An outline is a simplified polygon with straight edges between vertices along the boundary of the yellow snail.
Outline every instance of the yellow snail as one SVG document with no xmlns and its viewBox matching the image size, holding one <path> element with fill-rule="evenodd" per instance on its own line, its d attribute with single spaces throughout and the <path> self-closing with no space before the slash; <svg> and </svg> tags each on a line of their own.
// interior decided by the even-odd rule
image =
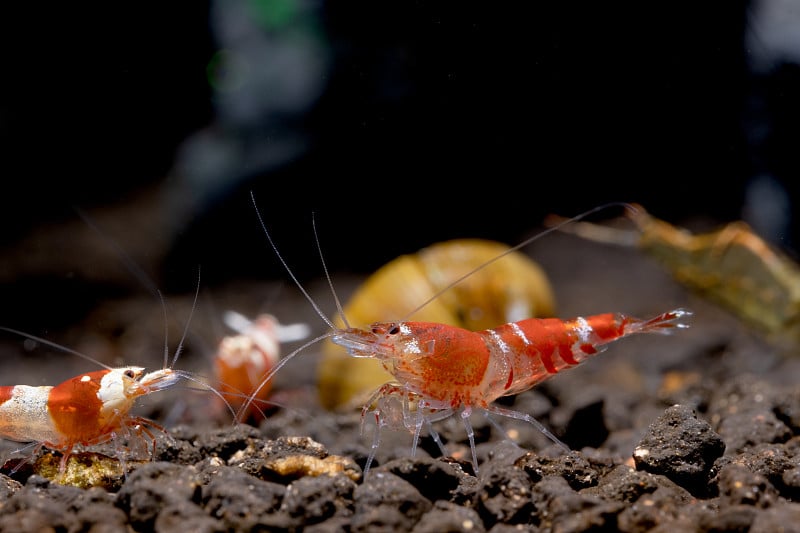
<svg viewBox="0 0 800 533">
<path fill-rule="evenodd" d="M 554 298 L 550 284 L 542 268 L 521 252 L 515 251 L 473 273 L 425 305 L 411 316 L 408 315 L 441 290 L 479 266 L 507 251 L 510 247 L 499 242 L 477 239 L 458 239 L 433 244 L 413 254 L 400 256 L 379 268 L 358 287 L 343 309 L 350 326 L 362 327 L 377 321 L 409 319 L 444 323 L 474 330 L 481 330 L 524 318 L 553 316 L 555 312 Z M 318 371 L 318 386 L 321 404 L 328 409 L 358 406 L 378 387 L 393 378 L 376 359 L 352 358 L 340 347 L 327 341 Z M 344 326 L 339 317 L 337 327 Z"/>
</svg>

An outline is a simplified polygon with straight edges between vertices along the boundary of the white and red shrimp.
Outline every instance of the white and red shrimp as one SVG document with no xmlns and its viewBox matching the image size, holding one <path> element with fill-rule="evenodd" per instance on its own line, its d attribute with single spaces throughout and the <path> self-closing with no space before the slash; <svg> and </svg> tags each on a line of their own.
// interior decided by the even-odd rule
<svg viewBox="0 0 800 533">
<path fill-rule="evenodd" d="M 606 349 L 607 344 L 636 333 L 669 333 L 674 328 L 688 327 L 680 320 L 692 314 L 688 310 L 679 308 L 645 320 L 618 313 L 607 313 L 564 320 L 556 318 L 531 318 L 476 332 L 445 324 L 422 322 L 388 322 L 372 324 L 369 329 L 349 328 L 335 332 L 331 338 L 333 342 L 346 348 L 351 356 L 377 358 L 396 380 L 380 387 L 364 407 L 364 416 L 373 405 L 378 427 L 385 424 L 386 411 L 402 408 L 402 424 L 414 433 L 415 447 L 423 424 L 455 414 L 459 415 L 465 426 L 472 453 L 473 469 L 478 470 L 473 430 L 468 419 L 474 410 L 522 420 L 535 426 L 562 448 L 569 449 L 531 415 L 492 404 L 498 398 L 523 392 L 564 370 L 575 366 Z M 379 431 L 364 469 L 368 470 L 379 443 Z"/>
<path fill-rule="evenodd" d="M 412 457 L 416 450 L 422 426 L 426 426 L 444 454 L 444 446 L 431 424 L 457 413 L 463 422 L 471 448 L 473 470 L 479 472 L 473 430 L 468 417 L 475 411 L 517 419 L 532 424 L 563 449 L 570 450 L 556 436 L 530 415 L 494 404 L 496 399 L 526 391 L 561 371 L 575 366 L 606 349 L 609 343 L 637 333 L 667 333 L 689 326 L 682 320 L 692 315 L 690 310 L 678 308 L 644 320 L 614 312 L 567 319 L 549 318 L 529 318 L 481 331 L 474 331 L 439 323 L 405 321 L 377 322 L 364 329 L 350 327 L 343 315 L 344 328 L 336 328 L 300 284 L 278 251 L 256 206 L 256 213 L 269 242 L 287 272 L 331 330 L 285 357 L 262 382 L 263 387 L 285 363 L 313 343 L 326 338 L 343 347 L 354 357 L 377 359 L 395 379 L 380 387 L 362 409 L 362 422 L 369 412 L 374 413 L 377 426 L 364 470 L 367 475 L 380 443 L 381 428 L 401 425 L 413 433 Z M 559 228 L 553 227 L 528 239 L 455 281 L 452 286 L 486 265 Z M 600 206 L 570 220 L 578 220 L 608 206 Z M 334 290 L 334 297 L 340 314 L 342 309 Z M 330 281 L 323 259 L 323 268 Z M 437 294 L 420 306 L 428 304 Z"/>
<path fill-rule="evenodd" d="M 109 367 L 82 353 L 42 338 L 15 329 L 4 327 L 0 329 L 84 358 L 104 368 L 74 376 L 54 386 L 0 385 L 0 438 L 21 442 L 33 443 L 39 448 L 44 447 L 60 452 L 59 476 L 63 477 L 70 457 L 77 448 L 90 447 L 110 442 L 115 443 L 122 465 L 124 461 L 125 442 L 133 439 L 140 443 L 143 439 L 149 441 L 150 459 L 156 455 L 156 437 L 153 430 L 166 434 L 165 428 L 151 420 L 131 413 L 138 398 L 175 386 L 182 379 L 193 382 L 221 397 L 220 393 L 190 372 L 173 368 L 180 354 L 189 324 L 171 362 L 165 338 L 164 367 L 145 374 L 145 368 L 137 366 Z"/>
<path fill-rule="evenodd" d="M 281 344 L 301 340 L 309 336 L 310 327 L 305 323 L 281 324 L 273 314 L 261 313 L 252 320 L 234 310 L 227 310 L 223 316 L 224 323 L 237 334 L 223 337 L 219 344 L 213 362 L 215 381 L 222 398 L 227 401 L 225 407 L 240 408 L 252 394 L 255 401 L 248 402 L 248 408 L 238 416 L 240 421 L 251 420 L 264 416 L 258 404 L 270 402 L 269 397 L 271 390 L 269 383 L 260 387 L 257 394 L 253 395 L 263 379 L 280 360 Z"/>
</svg>

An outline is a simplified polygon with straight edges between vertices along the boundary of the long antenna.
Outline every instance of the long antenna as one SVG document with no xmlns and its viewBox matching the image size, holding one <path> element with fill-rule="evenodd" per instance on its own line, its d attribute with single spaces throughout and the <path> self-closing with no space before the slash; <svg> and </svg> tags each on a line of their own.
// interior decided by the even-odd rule
<svg viewBox="0 0 800 533">
<path fill-rule="evenodd" d="M 557 230 L 566 225 L 582 219 L 599 211 L 613 207 L 621 206 L 636 213 L 638 211 L 633 204 L 625 202 L 611 202 L 591 209 L 548 228 L 514 246 L 493 258 L 474 268 L 452 282 L 437 292 L 422 303 L 404 317 L 401 321 L 405 321 L 438 297 L 443 293 L 475 273 L 507 255 L 522 248 L 543 237 Z"/>
<path fill-rule="evenodd" d="M 108 245 L 112 247 L 117 255 L 122 261 L 127 270 L 133 275 L 135 279 L 153 295 L 156 295 L 160 292 L 155 283 L 148 275 L 125 251 L 118 243 L 98 226 L 88 214 L 76 206 L 72 206 L 74 210 L 88 226 L 98 234 Z"/>
<path fill-rule="evenodd" d="M 325 314 L 299 281 L 280 253 L 271 236 L 263 220 L 255 198 L 254 191 L 250 191 L 251 200 L 255 209 L 258 220 L 267 239 L 274 252 L 295 284 L 310 303 L 314 309 L 321 318 L 331 329 L 335 330 L 336 328 L 331 320 Z"/>
<path fill-rule="evenodd" d="M 335 289 L 325 261 L 320 242 L 315 220 L 312 213 L 312 225 L 316 243 L 325 277 L 334 299 L 337 310 L 346 328 L 350 328 L 350 326 L 345 315 L 341 302 Z"/>
<path fill-rule="evenodd" d="M 43 344 L 67 353 L 75 355 L 109 370 L 113 368 L 88 355 L 69 348 L 67 347 L 40 337 L 18 330 L 11 328 L 0 326 L 0 330 L 4 330 Z"/>
</svg>

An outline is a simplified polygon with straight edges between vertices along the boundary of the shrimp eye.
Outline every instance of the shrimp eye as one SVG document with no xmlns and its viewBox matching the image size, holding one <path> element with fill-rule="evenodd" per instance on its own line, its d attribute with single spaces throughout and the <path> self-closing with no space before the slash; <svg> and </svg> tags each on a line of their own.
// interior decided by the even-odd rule
<svg viewBox="0 0 800 533">
<path fill-rule="evenodd" d="M 135 372 L 131 369 L 126 369 L 123 374 L 124 374 L 124 376 L 132 379 L 135 378 Z"/>
<path fill-rule="evenodd" d="M 395 335 L 399 333 L 400 331 L 400 330 L 399 326 L 395 325 L 388 331 L 389 336 L 390 335 Z"/>
</svg>

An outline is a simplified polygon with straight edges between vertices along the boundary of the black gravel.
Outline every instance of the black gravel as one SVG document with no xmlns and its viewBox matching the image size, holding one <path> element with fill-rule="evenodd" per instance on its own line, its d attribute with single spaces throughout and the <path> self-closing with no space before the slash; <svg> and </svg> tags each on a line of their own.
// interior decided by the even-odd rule
<svg viewBox="0 0 800 533">
<path fill-rule="evenodd" d="M 63 486 L 34 473 L 29 462 L 12 474 L 8 463 L 0 476 L 0 531 L 346 531 L 481 532 L 554 531 L 652 531 L 745 532 L 800 531 L 800 353 L 795 347 L 776 347 L 726 311 L 675 284 L 665 271 L 637 251 L 590 244 L 569 236 L 551 234 L 529 250 L 551 275 L 562 317 L 616 310 L 643 317 L 683 305 L 693 310 L 692 327 L 670 336 L 651 335 L 622 340 L 594 359 L 504 403 L 533 414 L 573 449 L 564 453 L 532 427 L 514 420 L 499 420 L 505 436 L 479 415 L 473 416 L 480 472 L 473 472 L 469 446 L 459 419 L 436 423 L 449 455 L 441 458 L 435 443 L 425 435 L 415 457 L 410 457 L 411 435 L 386 429 L 367 479 L 361 474 L 371 444 L 372 425 L 359 435 L 360 412 L 331 413 L 317 407 L 311 365 L 316 355 L 301 356 L 276 378 L 275 399 L 288 406 L 272 408 L 263 422 L 237 425 L 209 419 L 208 395 L 192 393 L 179 415 L 174 414 L 178 402 L 166 392 L 143 401 L 144 412 L 166 426 L 166 434 L 157 433 L 157 452 L 153 461 L 131 462 L 127 476 L 109 476 L 93 487 Z M 287 295 L 285 316 L 318 323 L 303 299 Z M 191 348 L 180 366 L 200 368 L 203 358 Z M 4 339 L 3 350 L 19 350 L 19 339 Z M 164 338 L 157 335 L 141 342 L 157 346 Z M 78 454 L 88 464 L 99 456 Z M 115 449 L 91 449 L 114 456 Z"/>
</svg>

